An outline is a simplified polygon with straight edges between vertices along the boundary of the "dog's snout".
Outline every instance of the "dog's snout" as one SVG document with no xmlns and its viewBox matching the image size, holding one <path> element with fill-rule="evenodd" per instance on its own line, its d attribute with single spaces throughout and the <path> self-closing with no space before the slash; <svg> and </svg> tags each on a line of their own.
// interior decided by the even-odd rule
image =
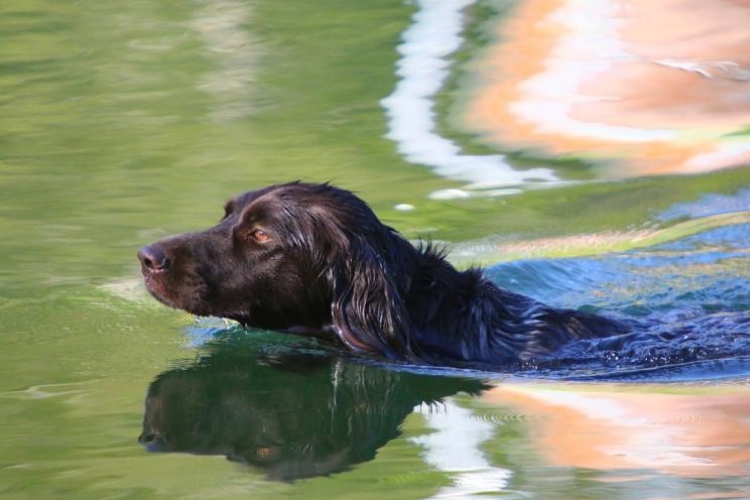
<svg viewBox="0 0 750 500">
<path fill-rule="evenodd" d="M 149 432 L 145 431 L 138 437 L 138 442 L 146 448 L 150 452 L 162 452 L 167 450 L 167 442 L 164 436 L 163 436 L 157 432 Z"/>
<path fill-rule="evenodd" d="M 152 273 L 166 271 L 169 267 L 170 261 L 164 249 L 159 244 L 153 244 L 141 248 L 137 254 L 142 266 L 142 270 Z"/>
</svg>

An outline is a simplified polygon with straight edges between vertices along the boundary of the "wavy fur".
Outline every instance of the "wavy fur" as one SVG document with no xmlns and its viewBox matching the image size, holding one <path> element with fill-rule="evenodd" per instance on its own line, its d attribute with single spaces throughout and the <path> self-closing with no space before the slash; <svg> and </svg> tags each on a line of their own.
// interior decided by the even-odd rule
<svg viewBox="0 0 750 500">
<path fill-rule="evenodd" d="M 342 343 L 349 350 L 396 360 L 458 366 L 504 366 L 533 363 L 573 340 L 622 334 L 629 328 L 611 319 L 570 310 L 558 310 L 521 295 L 500 289 L 483 277 L 481 269 L 457 270 L 445 259 L 445 253 L 428 244 L 415 247 L 393 229 L 381 223 L 365 203 L 350 192 L 329 185 L 297 182 L 273 186 L 241 195 L 227 203 L 227 213 L 218 225 L 205 231 L 167 238 L 143 248 L 139 253 L 147 286 L 153 295 L 166 304 L 198 314 L 233 318 L 248 326 L 317 335 Z"/>
</svg>

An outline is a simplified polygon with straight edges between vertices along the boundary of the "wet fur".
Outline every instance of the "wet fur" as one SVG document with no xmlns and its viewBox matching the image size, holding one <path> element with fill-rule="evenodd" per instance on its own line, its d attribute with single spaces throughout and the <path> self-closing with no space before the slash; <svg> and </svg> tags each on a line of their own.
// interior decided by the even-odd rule
<svg viewBox="0 0 750 500">
<path fill-rule="evenodd" d="M 479 269 L 459 271 L 448 262 L 442 252 L 429 245 L 413 246 L 395 230 L 381 223 L 369 207 L 352 193 L 327 184 L 292 183 L 273 186 L 243 194 L 227 203 L 225 216 L 217 225 L 204 231 L 170 237 L 143 248 L 139 254 L 147 287 L 156 298 L 170 306 L 194 313 L 235 319 L 246 326 L 316 335 L 342 343 L 349 350 L 398 360 L 456 366 L 504 366 L 533 363 L 552 354 L 569 341 L 626 333 L 628 327 L 611 319 L 570 310 L 557 310 L 524 296 L 500 289 L 484 277 Z M 261 228 L 271 239 L 260 242 L 252 236 Z"/>
</svg>

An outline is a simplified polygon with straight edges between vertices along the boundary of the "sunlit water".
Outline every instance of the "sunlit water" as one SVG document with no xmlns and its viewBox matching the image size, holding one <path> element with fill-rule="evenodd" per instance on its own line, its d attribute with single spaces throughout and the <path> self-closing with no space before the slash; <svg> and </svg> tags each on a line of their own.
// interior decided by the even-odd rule
<svg viewBox="0 0 750 500">
<path fill-rule="evenodd" d="M 0 498 L 411 498 L 750 498 L 748 355 L 750 212 L 747 169 L 726 170 L 709 175 L 642 178 L 608 183 L 601 164 L 582 157 L 550 158 L 520 146 L 492 151 L 448 125 L 458 121 L 447 109 L 465 93 L 456 76 L 493 43 L 487 36 L 506 13 L 500 3 L 444 2 L 257 1 L 69 2 L 7 0 L 0 4 L 0 396 Z M 446 242 L 456 262 L 490 261 L 487 273 L 497 284 L 557 306 L 592 310 L 644 325 L 630 338 L 572 344 L 554 359 L 519 372 L 481 372 L 394 365 L 349 356 L 308 339 L 248 330 L 167 310 L 147 297 L 139 281 L 135 249 L 159 236 L 209 226 L 222 215 L 222 202 L 239 191 L 294 178 L 335 183 L 358 192 L 386 222 L 410 237 Z M 582 257 L 561 258 L 567 238 L 579 235 L 594 246 L 577 248 Z M 518 242 L 526 253 L 509 260 L 503 249 Z"/>
</svg>

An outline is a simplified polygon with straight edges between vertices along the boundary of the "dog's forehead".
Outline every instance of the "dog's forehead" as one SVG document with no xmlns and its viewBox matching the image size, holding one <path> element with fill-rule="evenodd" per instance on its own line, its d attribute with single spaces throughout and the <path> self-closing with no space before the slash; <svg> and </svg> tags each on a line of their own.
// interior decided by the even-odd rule
<svg viewBox="0 0 750 500">
<path fill-rule="evenodd" d="M 362 217 L 375 217 L 365 203 L 350 192 L 325 184 L 321 185 L 295 182 L 267 187 L 259 190 L 242 193 L 229 201 L 225 207 L 226 218 L 233 214 L 243 224 L 267 224 L 290 220 L 300 221 L 312 218 L 342 223 Z"/>
<path fill-rule="evenodd" d="M 263 198 L 271 190 L 267 188 L 254 191 L 248 191 L 238 195 L 230 199 L 225 203 L 224 207 L 226 215 L 233 214 L 244 213 L 248 211 L 248 209 L 252 210 L 252 206 L 256 205 L 256 202 Z"/>
<path fill-rule="evenodd" d="M 282 206 L 288 210 L 294 207 L 300 207 L 306 209 L 313 209 L 318 206 L 328 206 L 335 203 L 335 197 L 332 192 L 321 189 L 314 189 L 305 184 L 289 184 L 273 186 L 254 191 L 250 191 L 240 194 L 226 204 L 234 211 L 243 211 L 266 208 L 281 208 Z"/>
<path fill-rule="evenodd" d="M 227 204 L 232 206 L 233 208 L 241 210 L 250 205 L 253 201 L 257 200 L 259 196 L 263 194 L 259 191 L 247 191 L 243 193 L 236 196 L 227 202 Z"/>
<path fill-rule="evenodd" d="M 315 200 L 307 197 L 303 189 L 295 189 L 297 185 L 280 185 L 243 193 L 228 201 L 224 208 L 227 215 L 234 214 L 244 223 L 256 223 L 262 221 L 268 222 L 281 218 L 291 217 L 295 218 L 299 216 L 299 209 L 309 213 L 315 212 Z"/>
<path fill-rule="evenodd" d="M 243 210 L 254 202 L 261 199 L 274 190 L 274 187 L 270 187 L 253 191 L 248 191 L 237 196 L 230 200 L 227 204 L 236 210 Z"/>
</svg>

